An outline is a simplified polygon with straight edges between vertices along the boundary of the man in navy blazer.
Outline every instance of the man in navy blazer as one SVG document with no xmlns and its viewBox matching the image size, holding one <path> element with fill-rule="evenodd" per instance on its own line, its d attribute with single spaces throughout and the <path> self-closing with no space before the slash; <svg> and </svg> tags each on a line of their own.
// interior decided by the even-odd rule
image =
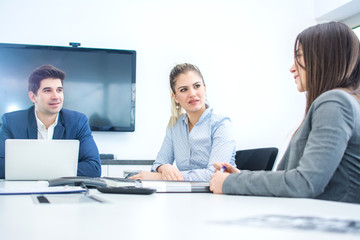
<svg viewBox="0 0 360 240">
<path fill-rule="evenodd" d="M 29 98 L 35 105 L 27 109 L 3 114 L 0 132 L 0 179 L 5 177 L 5 165 L 4 161 L 5 149 L 5 139 L 77 139 L 80 143 L 78 169 L 77 176 L 100 177 L 101 173 L 101 167 L 99 153 L 90 129 L 87 118 L 84 114 L 66 109 L 62 109 L 64 95 L 63 94 L 63 81 L 65 77 L 65 72 L 50 65 L 44 65 L 34 70 L 29 79 Z"/>
</svg>

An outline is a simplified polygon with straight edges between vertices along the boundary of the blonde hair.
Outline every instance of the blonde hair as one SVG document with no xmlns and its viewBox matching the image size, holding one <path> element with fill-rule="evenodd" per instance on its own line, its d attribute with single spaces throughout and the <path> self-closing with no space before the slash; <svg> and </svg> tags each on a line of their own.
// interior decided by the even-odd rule
<svg viewBox="0 0 360 240">
<path fill-rule="evenodd" d="M 185 112 L 181 105 L 176 103 L 173 97 L 171 95 L 171 114 L 167 128 L 172 127 L 176 124 L 176 123 L 179 118 L 184 114 L 185 114 Z M 172 90 L 171 89 L 170 92 L 170 96 L 172 92 Z"/>
<path fill-rule="evenodd" d="M 201 78 L 203 82 L 203 83 L 205 87 L 205 83 L 202 75 L 198 67 L 192 64 L 186 63 L 181 63 L 183 64 L 178 64 L 171 70 L 169 78 L 170 82 L 170 86 L 171 106 L 171 114 L 170 119 L 168 124 L 168 128 L 174 126 L 180 117 L 182 115 L 186 112 L 185 111 L 181 106 L 180 104 L 177 104 L 172 96 L 172 94 L 176 94 L 175 86 L 176 84 L 176 78 L 181 74 L 188 73 L 186 72 L 192 71 L 197 73 Z"/>
</svg>

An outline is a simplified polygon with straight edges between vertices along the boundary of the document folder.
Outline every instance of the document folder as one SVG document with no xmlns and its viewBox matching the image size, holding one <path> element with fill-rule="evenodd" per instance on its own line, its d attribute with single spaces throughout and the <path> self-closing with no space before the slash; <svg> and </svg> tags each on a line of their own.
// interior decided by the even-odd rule
<svg viewBox="0 0 360 240">
<path fill-rule="evenodd" d="M 210 192 L 209 187 L 209 182 L 191 181 L 176 181 L 154 180 L 141 180 L 142 187 L 147 188 L 155 188 L 157 193 L 158 192 L 162 192 L 185 193 L 189 192 L 194 193 L 205 193 Z"/>
<path fill-rule="evenodd" d="M 81 193 L 86 192 L 86 190 L 80 187 L 71 186 L 60 186 L 56 187 L 20 187 L 4 188 L 0 188 L 0 195 L 19 195 L 38 194 L 55 194 L 76 193 Z"/>
</svg>

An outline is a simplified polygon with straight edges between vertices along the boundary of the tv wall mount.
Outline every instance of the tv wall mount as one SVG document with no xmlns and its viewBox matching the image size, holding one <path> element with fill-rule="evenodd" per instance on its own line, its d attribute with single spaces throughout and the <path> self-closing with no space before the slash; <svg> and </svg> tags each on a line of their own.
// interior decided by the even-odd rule
<svg viewBox="0 0 360 240">
<path fill-rule="evenodd" d="M 75 42 L 69 42 L 69 45 L 72 47 L 77 47 L 81 46 L 81 43 Z"/>
</svg>

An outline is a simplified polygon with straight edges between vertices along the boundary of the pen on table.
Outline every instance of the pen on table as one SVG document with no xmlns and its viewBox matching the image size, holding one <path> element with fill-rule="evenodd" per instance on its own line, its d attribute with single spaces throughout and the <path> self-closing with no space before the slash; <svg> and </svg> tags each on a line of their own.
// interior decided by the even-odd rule
<svg viewBox="0 0 360 240">
<path fill-rule="evenodd" d="M 219 171 L 222 172 L 224 172 L 226 169 L 225 165 L 223 165 Z"/>
</svg>

